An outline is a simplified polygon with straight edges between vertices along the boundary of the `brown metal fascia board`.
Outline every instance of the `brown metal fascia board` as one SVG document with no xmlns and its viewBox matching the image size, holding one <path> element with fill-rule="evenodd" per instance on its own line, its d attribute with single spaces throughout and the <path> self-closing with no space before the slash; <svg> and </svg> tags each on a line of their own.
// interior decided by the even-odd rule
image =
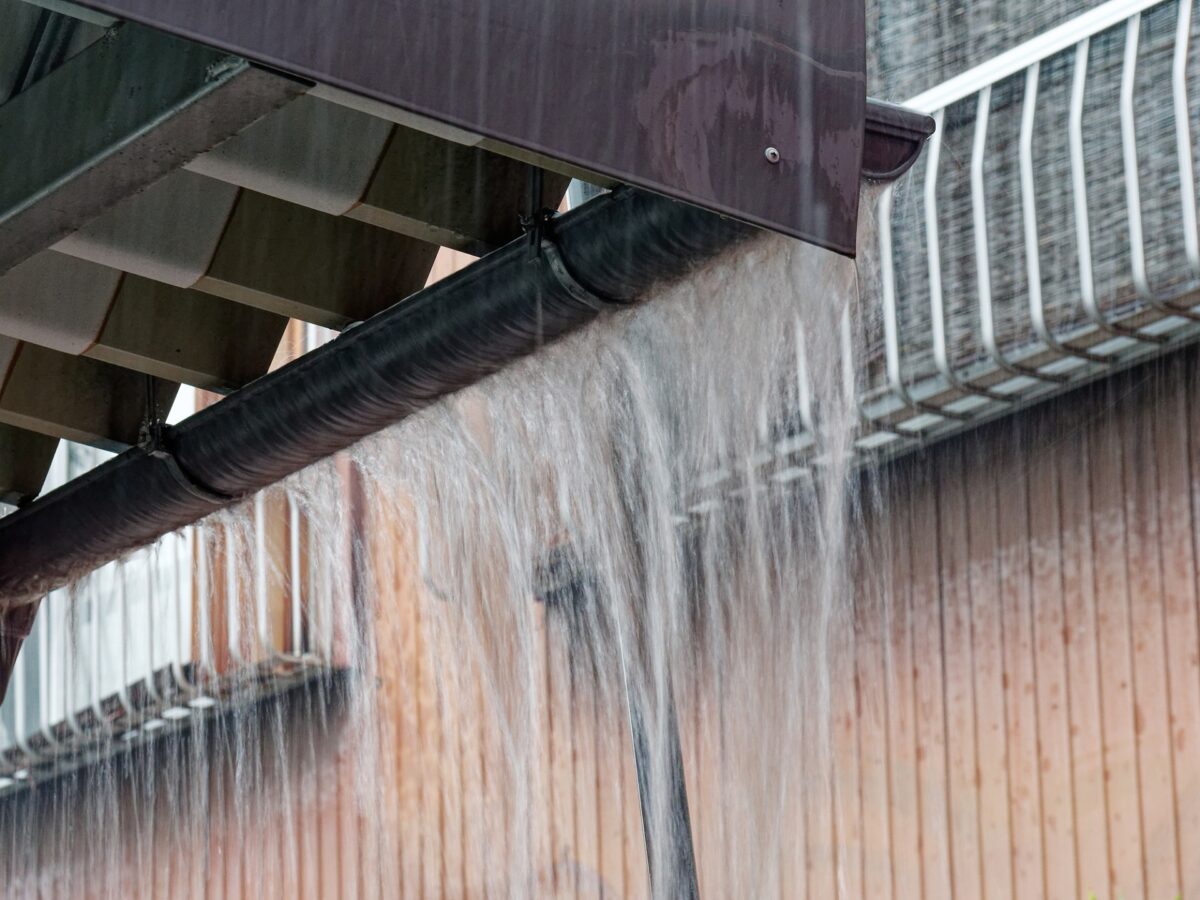
<svg viewBox="0 0 1200 900">
<path fill-rule="evenodd" d="M 863 0 L 712 0 L 702 3 L 673 0 L 317 0 L 84 0 L 82 6 L 143 23 L 508 144 L 764 226 L 850 255 L 854 252 L 864 135 L 865 81 L 865 13 Z"/>
</svg>

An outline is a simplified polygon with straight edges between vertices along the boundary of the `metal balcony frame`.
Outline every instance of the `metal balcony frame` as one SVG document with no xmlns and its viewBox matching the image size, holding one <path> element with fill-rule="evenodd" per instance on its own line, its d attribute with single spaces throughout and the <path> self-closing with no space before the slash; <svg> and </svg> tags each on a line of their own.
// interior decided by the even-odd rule
<svg viewBox="0 0 1200 900">
<path fill-rule="evenodd" d="M 981 344 L 987 358 L 963 371 L 954 369 L 946 342 L 937 203 L 941 128 L 932 136 L 922 189 L 935 376 L 910 383 L 905 376 L 896 280 L 893 211 L 895 185 L 888 185 L 878 200 L 881 303 L 886 384 L 861 399 L 861 443 L 889 456 L 1003 415 L 1012 409 L 1112 373 L 1153 355 L 1200 339 L 1200 236 L 1195 199 L 1195 165 L 1188 112 L 1188 72 L 1192 3 L 1180 2 L 1174 42 L 1171 86 L 1182 209 L 1183 240 L 1192 281 L 1169 296 L 1156 293 L 1147 274 L 1139 176 L 1135 85 L 1142 14 L 1174 0 L 1112 0 L 906 101 L 906 105 L 941 122 L 948 107 L 976 97 L 975 133 L 970 170 Z M 1130 276 L 1140 301 L 1137 308 L 1109 317 L 1099 308 L 1093 280 L 1082 123 L 1089 46 L 1096 34 L 1124 27 L 1125 48 L 1121 79 L 1121 137 L 1127 214 L 1130 222 Z M 1035 183 L 1034 124 L 1042 62 L 1074 47 L 1075 51 L 1068 129 L 1073 202 L 1081 287 L 1080 305 L 1089 325 L 1056 334 L 1047 317 L 1041 281 Z M 1025 73 L 1019 153 L 1022 236 L 1030 288 L 1028 319 L 1040 346 L 1002 349 L 996 335 L 983 166 L 993 86 Z"/>
</svg>

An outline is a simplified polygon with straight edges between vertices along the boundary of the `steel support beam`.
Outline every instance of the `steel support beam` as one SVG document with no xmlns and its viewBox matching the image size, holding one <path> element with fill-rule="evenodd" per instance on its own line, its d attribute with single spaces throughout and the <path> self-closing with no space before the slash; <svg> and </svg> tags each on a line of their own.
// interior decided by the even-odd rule
<svg viewBox="0 0 1200 900">
<path fill-rule="evenodd" d="M 184 290 L 127 274 L 122 280 L 100 335 L 85 356 L 164 379 L 222 393 L 238 389 L 268 372 L 287 326 L 288 318 L 196 291 Z"/>
<path fill-rule="evenodd" d="M 397 126 L 377 170 L 360 203 L 349 212 L 350 217 L 476 255 L 482 255 L 508 243 L 521 234 L 521 215 L 528 212 L 529 164 L 474 147 L 466 147 L 416 130 Z M 543 171 L 543 204 L 551 209 L 557 208 L 571 180 L 565 176 Z"/>
<path fill-rule="evenodd" d="M 121 200 L 215 146 L 306 89 L 303 83 L 255 68 L 238 58 L 128 23 L 121 26 L 0 107 L 0 273 L 69 235 Z"/>
<path fill-rule="evenodd" d="M 57 439 L 10 426 L 0 425 L 0 502 L 20 506 L 40 493 L 57 447 Z"/>
<path fill-rule="evenodd" d="M 178 171 L 124 201 L 54 247 L 54 251 L 177 287 L 194 289 L 280 315 L 339 329 L 368 317 L 423 287 L 438 249 L 436 245 L 236 187 L 189 171 Z"/>
<path fill-rule="evenodd" d="M 333 217 L 249 191 L 242 191 L 209 267 L 194 288 L 278 314 L 338 329 L 367 319 L 424 286 L 439 247 L 342 217 Z"/>
<path fill-rule="evenodd" d="M 123 450 L 137 443 L 146 412 L 147 376 L 85 357 L 69 355 L 30 344 L 0 337 L 0 371 L 4 376 L 0 384 L 0 424 L 116 451 Z M 155 394 L 158 414 L 165 419 L 177 390 L 177 384 L 156 380 Z"/>
<path fill-rule="evenodd" d="M 119 272 L 92 262 L 45 250 L 0 276 L 0 334 L 71 355 L 90 357 L 164 379 L 221 392 L 236 389 L 267 372 L 288 321 L 284 317 L 202 293 Z"/>
</svg>

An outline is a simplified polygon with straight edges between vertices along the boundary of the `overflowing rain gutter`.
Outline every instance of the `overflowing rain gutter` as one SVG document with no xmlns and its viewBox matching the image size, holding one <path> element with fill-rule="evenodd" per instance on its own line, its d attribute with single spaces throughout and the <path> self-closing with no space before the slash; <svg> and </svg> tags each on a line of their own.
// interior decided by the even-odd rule
<svg viewBox="0 0 1200 900">
<path fill-rule="evenodd" d="M 477 381 L 595 318 L 600 312 L 632 303 L 658 282 L 677 279 L 697 264 L 757 233 L 753 227 L 646 193 L 623 189 L 597 199 L 520 240 L 353 329 L 326 346 L 268 376 L 54 492 L 0 521 L 0 596 L 9 607 L 33 601 L 76 576 L 256 492 Z"/>
<path fill-rule="evenodd" d="M 342 103 L 379 102 L 462 141 L 612 186 L 614 190 L 559 218 L 531 204 L 529 234 L 361 324 L 331 343 L 248 386 L 173 428 L 148 418 L 140 445 L 0 521 L 0 699 L 42 596 L 89 571 L 234 503 L 459 391 L 611 310 L 624 308 L 769 228 L 853 256 L 862 178 L 894 179 L 912 164 L 933 127 L 932 119 L 865 98 L 865 5 L 834 0 L 804 0 L 799 8 L 719 2 L 702 5 L 613 0 L 614 14 L 597 23 L 554 0 L 475 5 L 466 0 L 435 7 L 405 0 L 383 4 L 361 0 L 359 16 L 341 0 L 315 0 L 307 10 L 322 27 L 322 53 L 314 56 L 304 28 L 264 31 L 261 23 L 288 19 L 289 0 L 202 4 L 164 0 L 85 0 L 84 6 L 204 44 L 312 82 Z M 427 36 L 407 53 L 367 53 L 388 15 L 400 34 L 422 18 Z M 70 166 L 58 180 L 78 198 L 80 223 L 109 203 L 88 185 L 88 167 Z M 499 60 L 493 78 L 461 84 L 441 63 L 464 49 L 476 57 Z M 577 79 L 577 60 L 585 47 L 615 55 L 610 78 Z M 32 250 L 79 222 L 59 214 L 36 228 Z M 12 208 L 39 214 L 42 193 L 32 184 Z M 689 844 L 679 847 L 680 882 L 696 886 Z M 119 154 L 108 153 L 105 181 L 127 174 Z M 643 747 L 638 754 L 639 780 L 650 776 Z M 559 115 L 533 114 L 550 99 Z M 708 154 L 686 150 L 703 138 Z M 635 736 L 641 712 L 630 704 Z M 680 810 L 687 806 L 679 769 Z"/>
<path fill-rule="evenodd" d="M 54 588 L 256 492 L 480 380 L 610 310 L 632 304 L 657 285 L 680 279 L 696 266 L 761 232 L 751 225 L 654 194 L 622 186 L 561 217 L 544 219 L 530 234 L 369 320 L 317 351 L 265 377 L 171 429 L 151 427 L 144 443 L 0 521 L 0 609 L 8 609 L 0 621 L 0 697 L 21 642 L 31 628 L 38 600 Z M 914 162 L 930 129 L 929 119 L 886 104 L 868 106 L 863 175 L 893 178 Z"/>
</svg>

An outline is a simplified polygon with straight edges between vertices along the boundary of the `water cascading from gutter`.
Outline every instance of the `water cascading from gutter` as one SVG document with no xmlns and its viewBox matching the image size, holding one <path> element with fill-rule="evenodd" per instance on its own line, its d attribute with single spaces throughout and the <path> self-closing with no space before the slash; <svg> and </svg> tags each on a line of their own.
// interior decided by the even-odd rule
<svg viewBox="0 0 1200 900">
<path fill-rule="evenodd" d="M 621 189 L 547 225 L 540 239 L 521 240 L 355 328 L 327 346 L 266 377 L 163 434 L 157 443 L 134 449 L 0 521 L 0 602 L 11 608 L 28 604 L 77 576 L 250 495 L 475 382 L 590 321 L 605 310 L 630 305 L 656 284 L 680 278 L 693 266 L 757 234 L 750 226 L 649 194 Z"/>
<path fill-rule="evenodd" d="M 561 217 L 544 216 L 530 234 L 354 328 L 330 344 L 265 377 L 171 429 L 150 428 L 144 443 L 0 521 L 0 611 L 0 697 L 21 639 L 28 633 L 37 601 L 49 591 L 158 538 L 232 504 L 480 380 L 610 310 L 630 306 L 658 286 L 678 280 L 700 264 L 762 233 L 746 223 L 653 194 L 622 186 Z M 874 100 L 867 107 L 863 177 L 890 181 L 912 165 L 930 131 L 929 119 Z"/>
<path fill-rule="evenodd" d="M 604 310 L 628 306 L 656 284 L 682 277 L 691 267 L 755 235 L 758 229 L 683 204 L 633 190 L 618 190 L 564 216 L 352 330 L 331 343 L 168 430 L 0 521 L 0 606 L 8 608 L 0 622 L 0 698 L 4 692 L 19 650 L 33 623 L 39 599 L 49 591 L 128 552 L 236 502 L 473 383 L 592 320 Z"/>
<path fill-rule="evenodd" d="M 527 236 L 348 331 L 345 335 L 172 428 L 149 421 L 144 443 L 0 521 L 0 698 L 41 597 L 87 572 L 245 498 L 477 382 L 610 311 L 628 307 L 650 293 L 761 234 L 759 228 L 677 201 L 623 186 L 562 217 L 542 216 Z M 925 120 L 884 104 L 871 104 L 863 173 L 880 178 L 895 178 L 913 162 L 929 129 Z M 643 751 L 638 758 L 639 778 L 649 777 Z M 637 738 L 638 710 L 635 703 L 630 712 Z"/>
<path fill-rule="evenodd" d="M 14 663 L 34 621 L 40 599 L 51 590 L 133 550 L 234 503 L 479 380 L 592 320 L 604 311 L 630 305 L 654 287 L 683 277 L 691 268 L 760 233 L 752 226 L 673 200 L 628 188 L 619 188 L 566 215 L 539 223 L 531 234 L 377 316 L 327 346 L 266 377 L 172 429 L 149 427 L 146 442 L 0 521 L 0 700 L 5 696 Z M 904 173 L 915 161 L 932 128 L 931 119 L 885 103 L 869 101 L 866 111 L 862 177 L 890 182 Z"/>
</svg>

